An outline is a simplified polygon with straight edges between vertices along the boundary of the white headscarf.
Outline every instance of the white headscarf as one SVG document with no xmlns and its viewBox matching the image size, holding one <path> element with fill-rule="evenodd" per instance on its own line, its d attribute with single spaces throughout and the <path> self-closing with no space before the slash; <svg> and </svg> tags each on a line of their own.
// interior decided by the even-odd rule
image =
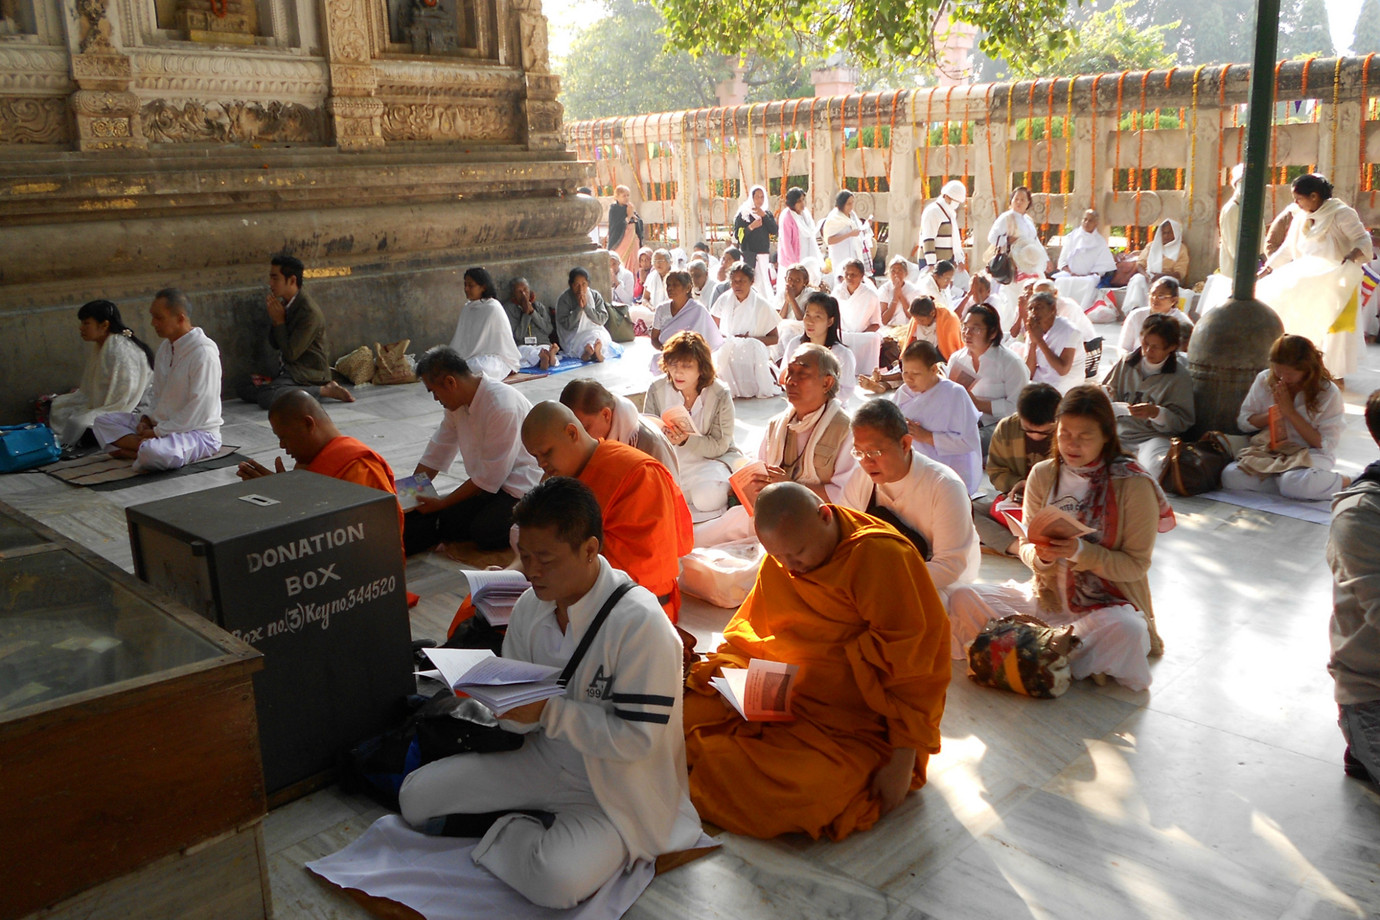
<svg viewBox="0 0 1380 920">
<path fill-rule="evenodd" d="M 1164 273 L 1164 262 L 1173 262 L 1179 255 L 1182 243 L 1182 226 L 1177 220 L 1167 219 L 1157 225 L 1147 252 L 1146 268 L 1152 276 Z M 1174 240 L 1167 244 L 1162 241 L 1163 223 L 1168 223 L 1174 234 Z"/>
<path fill-rule="evenodd" d="M 762 207 L 765 214 L 769 203 L 765 187 L 761 185 L 754 185 L 749 190 L 738 212 L 738 216 L 742 217 L 746 222 L 751 223 L 754 218 L 752 211 L 755 206 L 754 197 L 756 191 L 760 189 L 763 193 L 764 199 Z"/>
</svg>

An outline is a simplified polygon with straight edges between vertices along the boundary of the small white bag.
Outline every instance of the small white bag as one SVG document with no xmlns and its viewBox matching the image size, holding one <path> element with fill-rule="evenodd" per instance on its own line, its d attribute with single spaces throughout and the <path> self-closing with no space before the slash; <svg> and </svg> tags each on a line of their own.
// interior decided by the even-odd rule
<svg viewBox="0 0 1380 920">
<path fill-rule="evenodd" d="M 720 607 L 735 609 L 741 605 L 752 588 L 765 553 L 760 543 L 754 539 L 746 539 L 709 547 L 697 547 L 681 559 L 680 584 L 682 591 Z"/>
</svg>

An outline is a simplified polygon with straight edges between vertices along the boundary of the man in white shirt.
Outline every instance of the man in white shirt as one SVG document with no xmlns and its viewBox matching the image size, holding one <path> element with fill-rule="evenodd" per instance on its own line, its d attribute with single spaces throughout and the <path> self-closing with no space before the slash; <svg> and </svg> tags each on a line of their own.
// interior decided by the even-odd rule
<svg viewBox="0 0 1380 920">
<path fill-rule="evenodd" d="M 1057 315 L 1057 296 L 1045 290 L 1031 295 L 1027 309 L 1026 322 L 1026 364 L 1033 382 L 1046 382 L 1065 393 L 1085 380 L 1085 353 L 1082 334 L 1068 321 Z"/>
<path fill-rule="evenodd" d="M 155 333 L 163 340 L 156 354 L 148 402 L 135 411 L 103 414 L 93 419 L 92 430 L 101 448 L 117 458 L 132 460 L 134 469 L 147 472 L 177 469 L 207 458 L 221 449 L 221 366 L 218 346 L 198 327 L 194 327 L 189 316 L 189 303 L 184 293 L 175 288 L 165 288 L 156 294 L 150 306 L 150 321 Z"/>
<path fill-rule="evenodd" d="M 472 541 L 482 550 L 496 550 L 509 546 L 510 514 L 516 502 L 539 482 L 542 472 L 520 441 L 520 427 L 532 404 L 515 388 L 474 372 L 460 354 L 447 347 L 433 347 L 417 363 L 417 375 L 433 398 L 447 411 L 413 472 L 435 477 L 439 472 L 448 469 L 459 452 L 469 478 L 447 496 L 435 499 L 419 496 L 418 506 L 404 517 L 404 546 L 408 555 L 427 550 L 439 543 Z"/>
<path fill-rule="evenodd" d="M 925 539 L 932 554 L 926 564 L 935 586 L 946 603 L 950 589 L 976 580 L 980 562 L 980 542 L 972 519 L 971 504 L 964 482 L 952 469 L 915 451 L 905 416 L 894 402 L 886 399 L 870 399 L 856 411 L 851 423 L 853 442 L 852 454 L 858 462 L 845 487 L 839 504 L 875 515 L 874 508 L 886 509 Z"/>
<path fill-rule="evenodd" d="M 452 755 L 417 769 L 403 782 L 399 798 L 403 819 L 428 833 L 480 837 L 471 858 L 534 903 L 549 908 L 572 908 L 622 872 L 638 872 L 649 882 L 655 857 L 693 846 L 700 836 L 700 820 L 689 798 L 682 721 L 682 644 L 652 594 L 601 557 L 602 519 L 596 496 L 578 480 L 558 476 L 533 489 L 513 510 L 519 556 L 532 587 L 515 604 L 503 645 L 503 657 L 563 669 L 577 656 L 584 637 L 592 636 L 561 694 L 499 713 L 503 728 L 528 735 L 522 747 L 510 752 Z"/>
</svg>

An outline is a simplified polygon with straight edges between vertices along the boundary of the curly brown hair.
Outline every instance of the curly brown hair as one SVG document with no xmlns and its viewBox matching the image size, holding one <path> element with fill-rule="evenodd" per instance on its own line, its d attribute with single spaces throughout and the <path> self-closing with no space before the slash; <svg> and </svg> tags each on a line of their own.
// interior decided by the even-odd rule
<svg viewBox="0 0 1380 920">
<path fill-rule="evenodd" d="M 661 370 L 666 371 L 668 363 L 674 361 L 692 361 L 699 367 L 698 388 L 702 392 L 716 377 L 712 354 L 706 341 L 700 333 L 692 331 L 683 331 L 674 334 L 665 342 L 660 359 Z"/>
<path fill-rule="evenodd" d="M 1305 375 L 1298 388 L 1305 396 L 1305 405 L 1309 412 L 1316 412 L 1318 399 L 1334 379 L 1326 369 L 1321 353 L 1311 340 L 1303 336 L 1291 334 L 1283 334 L 1271 346 L 1269 361 L 1271 365 L 1284 365 L 1300 371 Z M 1272 386 L 1279 380 L 1272 370 L 1267 382 Z"/>
</svg>

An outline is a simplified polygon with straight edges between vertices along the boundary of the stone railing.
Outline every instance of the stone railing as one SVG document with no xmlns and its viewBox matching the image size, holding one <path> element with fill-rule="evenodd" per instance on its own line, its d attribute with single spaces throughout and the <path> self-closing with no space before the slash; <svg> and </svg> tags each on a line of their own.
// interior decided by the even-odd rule
<svg viewBox="0 0 1380 920">
<path fill-rule="evenodd" d="M 911 254 L 917 242 L 920 210 L 948 179 L 960 178 L 970 190 L 964 220 L 971 258 L 982 258 L 989 228 L 1015 185 L 1025 184 L 1035 193 L 1032 215 L 1047 241 L 1075 225 L 1087 207 L 1097 207 L 1105 227 L 1139 247 L 1151 226 L 1167 217 L 1183 222 L 1191 255 L 1191 281 L 1216 269 L 1217 210 L 1229 194 L 1229 170 L 1241 160 L 1249 66 L 1229 65 L 803 99 L 571 123 L 564 128 L 569 148 L 595 165 L 597 192 L 607 207 L 615 185 L 627 185 L 653 240 L 682 244 L 725 240 L 743 192 L 754 184 L 766 185 L 773 210 L 779 210 L 790 186 L 805 187 L 816 220 L 826 215 L 839 188 L 858 192 L 857 214 L 875 217 L 890 253 Z M 1289 181 L 1306 171 L 1322 171 L 1334 183 L 1338 197 L 1356 207 L 1369 225 L 1380 223 L 1375 162 L 1380 156 L 1380 123 L 1370 57 L 1281 62 L 1275 69 L 1276 101 L 1269 160 L 1271 183 L 1266 199 L 1267 217 L 1290 203 Z"/>
</svg>

